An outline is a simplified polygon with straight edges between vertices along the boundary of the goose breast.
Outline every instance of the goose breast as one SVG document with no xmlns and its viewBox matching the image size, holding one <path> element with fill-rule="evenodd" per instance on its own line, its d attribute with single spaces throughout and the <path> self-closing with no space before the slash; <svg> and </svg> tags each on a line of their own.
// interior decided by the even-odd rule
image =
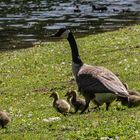
<svg viewBox="0 0 140 140">
<path fill-rule="evenodd" d="M 95 93 L 95 99 L 94 97 L 93 101 L 96 105 L 97 102 L 99 106 L 100 105 L 103 105 L 105 103 L 110 103 L 114 101 L 117 97 L 117 95 L 115 94 L 109 93 L 103 94 L 99 93 Z M 96 102 L 94 102 L 94 101 L 95 101 Z"/>
</svg>

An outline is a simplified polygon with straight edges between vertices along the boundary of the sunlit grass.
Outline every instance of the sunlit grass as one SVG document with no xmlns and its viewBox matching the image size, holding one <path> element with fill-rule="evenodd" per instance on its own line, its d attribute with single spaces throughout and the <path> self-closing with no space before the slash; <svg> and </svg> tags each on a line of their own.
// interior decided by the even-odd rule
<svg viewBox="0 0 140 140">
<path fill-rule="evenodd" d="M 0 52 L 0 92 L 1 96 L 0 101 L 1 105 L 0 108 L 8 112 L 12 119 L 11 124 L 10 122 L 6 129 L 0 129 L 0 139 L 52 139 L 70 139 L 87 139 L 102 139 L 106 137 L 123 140 L 130 139 L 140 139 L 140 117 L 139 107 L 130 109 L 123 107 L 118 103 L 114 102 L 107 113 L 105 110 L 105 106 L 102 106 L 101 110 L 96 112 L 86 113 L 82 115 L 77 114 L 69 115 L 65 117 L 56 111 L 52 106 L 52 99 L 49 98 L 50 90 L 54 90 L 58 92 L 63 99 L 65 93 L 70 89 L 78 90 L 76 84 L 70 82 L 73 77 L 71 70 L 71 54 L 69 44 L 65 39 L 58 42 L 51 42 L 37 46 L 33 48 L 25 49 L 14 51 Z M 140 91 L 140 38 L 140 25 L 137 26 L 129 27 L 118 31 L 89 36 L 84 38 L 77 39 L 78 44 L 81 57 L 85 63 L 95 65 L 103 66 L 111 70 L 116 74 L 118 74 L 120 79 L 124 82 L 127 82 L 130 88 Z M 59 117 L 59 120 L 52 122 L 46 122 L 43 120 L 53 117 Z M 93 105 L 91 102 L 91 108 Z"/>
</svg>

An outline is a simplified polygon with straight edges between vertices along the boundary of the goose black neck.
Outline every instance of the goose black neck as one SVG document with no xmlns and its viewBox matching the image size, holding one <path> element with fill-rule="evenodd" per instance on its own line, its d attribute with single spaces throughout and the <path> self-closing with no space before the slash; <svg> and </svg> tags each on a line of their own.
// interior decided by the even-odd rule
<svg viewBox="0 0 140 140">
<path fill-rule="evenodd" d="M 74 37 L 72 33 L 70 31 L 68 38 L 69 43 L 71 48 L 72 56 L 72 61 L 77 64 L 83 65 L 83 63 L 81 59 L 80 58 L 77 45 Z"/>
</svg>

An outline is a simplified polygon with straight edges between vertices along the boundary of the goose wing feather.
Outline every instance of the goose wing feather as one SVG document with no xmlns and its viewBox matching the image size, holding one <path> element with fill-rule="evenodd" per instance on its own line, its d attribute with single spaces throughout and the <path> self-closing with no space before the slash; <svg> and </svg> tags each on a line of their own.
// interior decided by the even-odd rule
<svg viewBox="0 0 140 140">
<path fill-rule="evenodd" d="M 80 88 L 84 91 L 97 93 L 110 92 L 117 94 L 120 96 L 127 96 L 129 95 L 128 92 L 124 86 L 115 74 L 114 74 L 109 70 L 103 67 L 93 66 L 87 65 L 83 65 L 79 71 L 76 78 L 77 79 L 77 83 Z"/>
</svg>

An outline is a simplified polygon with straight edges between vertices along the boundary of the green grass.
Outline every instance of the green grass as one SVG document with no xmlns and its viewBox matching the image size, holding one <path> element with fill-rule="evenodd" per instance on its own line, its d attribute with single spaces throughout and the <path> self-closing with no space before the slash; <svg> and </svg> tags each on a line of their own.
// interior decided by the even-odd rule
<svg viewBox="0 0 140 140">
<path fill-rule="evenodd" d="M 7 129 L 0 129 L 0 139 L 12 140 L 33 139 L 44 139 L 53 140 L 57 139 L 62 140 L 89 140 L 110 138 L 124 140 L 130 139 L 135 140 L 140 140 L 140 107 L 130 109 L 122 106 L 117 102 L 113 102 L 109 111 L 105 111 L 105 106 L 102 106 L 100 111 L 92 112 L 81 115 L 78 113 L 73 115 L 69 115 L 65 117 L 56 111 L 52 106 L 52 99 L 49 98 L 50 90 L 56 90 L 64 99 L 64 94 L 70 89 L 78 90 L 76 84 L 69 81 L 73 78 L 71 70 L 71 54 L 69 44 L 65 39 L 58 42 L 50 42 L 31 48 L 14 51 L 0 52 L 0 108 L 8 112 L 12 120 L 7 126 Z M 119 74 L 119 78 L 124 82 L 127 82 L 130 88 L 140 91 L 140 25 L 138 25 L 115 31 L 96 35 L 92 35 L 84 38 L 77 39 L 77 42 L 82 59 L 88 64 L 103 66 L 111 70 L 116 74 Z M 53 117 L 60 117 L 61 120 L 59 120 L 52 122 L 44 122 L 43 120 Z M 93 107 L 92 102 L 90 107 Z"/>
</svg>

